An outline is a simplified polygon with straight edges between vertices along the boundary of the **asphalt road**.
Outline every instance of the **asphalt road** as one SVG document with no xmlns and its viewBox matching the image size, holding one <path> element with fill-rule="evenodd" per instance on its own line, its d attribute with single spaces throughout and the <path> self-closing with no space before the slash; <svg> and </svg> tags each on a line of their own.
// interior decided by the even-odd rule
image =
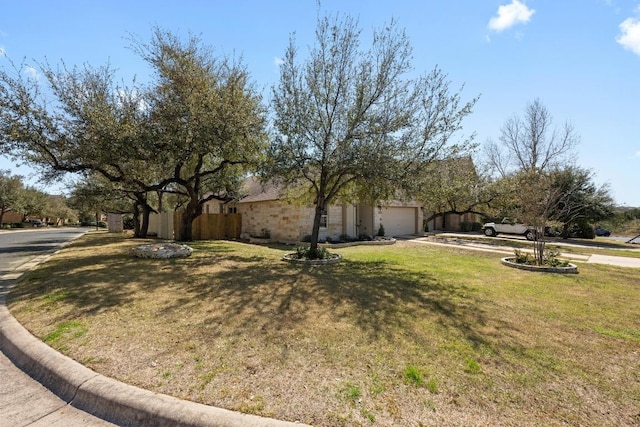
<svg viewBox="0 0 640 427">
<path fill-rule="evenodd" d="M 16 367 L 10 359 L 0 352 L 0 426 L 111 426 L 111 424 L 71 406 Z M 0 304 L 4 304 L 4 297 L 16 277 L 66 243 L 86 232 L 87 228 L 51 228 L 0 232 Z M 0 341 L 0 351 L 4 344 Z"/>
<path fill-rule="evenodd" d="M 46 228 L 28 229 L 12 231 L 0 231 L 0 281 L 3 275 L 12 272 L 17 268 L 35 258 L 54 251 L 62 245 L 71 240 L 87 232 L 89 228 L 81 228 Z"/>
</svg>

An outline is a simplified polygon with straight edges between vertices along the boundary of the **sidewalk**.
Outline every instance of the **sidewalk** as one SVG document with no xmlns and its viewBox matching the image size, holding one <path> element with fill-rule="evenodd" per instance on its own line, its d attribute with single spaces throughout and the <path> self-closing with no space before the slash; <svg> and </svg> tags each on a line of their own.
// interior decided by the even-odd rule
<svg viewBox="0 0 640 427">
<path fill-rule="evenodd" d="M 559 256 L 572 262 L 580 262 L 600 264 L 632 268 L 640 268 L 640 258 L 625 257 L 593 254 L 591 255 L 585 255 L 563 252 Z M 458 241 L 454 243 L 448 242 L 438 242 L 430 240 L 428 237 L 413 237 L 411 241 L 423 244 L 437 245 L 451 247 L 463 247 L 466 249 L 479 251 L 490 252 L 507 255 L 514 255 L 514 248 L 509 246 L 496 245 L 492 244 L 484 244 L 480 242 L 470 241 Z M 521 249 L 525 252 L 533 252 L 528 249 Z M 456 234 L 451 236 L 458 237 Z M 464 236 L 459 237 L 464 238 Z"/>
</svg>

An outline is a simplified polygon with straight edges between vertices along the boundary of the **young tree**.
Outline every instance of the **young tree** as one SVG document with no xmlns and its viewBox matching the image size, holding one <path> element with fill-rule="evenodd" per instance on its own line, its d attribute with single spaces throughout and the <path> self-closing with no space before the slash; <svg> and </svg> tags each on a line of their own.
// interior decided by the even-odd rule
<svg viewBox="0 0 640 427">
<path fill-rule="evenodd" d="M 525 108 L 524 119 L 516 115 L 506 121 L 501 130 L 500 145 L 490 141 L 486 148 L 489 162 L 501 177 L 511 184 L 512 191 L 508 198 L 519 213 L 520 218 L 535 228 L 534 251 L 537 262 L 543 265 L 545 258 L 544 252 L 546 243 L 544 231 L 547 221 L 561 199 L 567 197 L 559 187 L 553 185 L 553 171 L 573 160 L 575 146 L 579 143 L 579 138 L 570 124 L 566 122 L 560 129 L 553 127 L 552 116 L 540 100 L 536 99 Z"/>
<path fill-rule="evenodd" d="M 461 129 L 461 120 L 470 113 L 476 99 L 461 104 L 459 92 L 450 95 L 447 77 L 437 68 L 426 76 L 412 79 L 408 77 L 411 72 L 411 49 L 407 36 L 394 22 L 373 33 L 372 47 L 363 51 L 360 45 L 361 31 L 353 17 L 319 18 L 316 33 L 316 42 L 305 61 L 301 62 L 292 36 L 280 70 L 280 83 L 273 88 L 274 127 L 277 132 L 272 142 L 263 175 L 287 186 L 306 186 L 315 206 L 310 253 L 311 258 L 316 256 L 321 216 L 332 200 L 353 198 L 355 193 L 372 201 L 396 197 L 399 189 L 413 190 L 410 185 L 417 172 L 433 160 L 445 157 L 453 148 L 448 145 L 453 133 Z"/>
<path fill-rule="evenodd" d="M 515 115 L 507 120 L 501 129 L 500 145 L 490 140 L 485 147 L 485 151 L 487 159 L 494 169 L 504 176 L 512 172 L 529 171 L 537 171 L 544 172 L 563 164 L 571 163 L 575 156 L 575 148 L 579 142 L 579 138 L 571 124 L 566 121 L 561 128 L 553 127 L 553 118 L 548 110 L 538 98 L 526 106 L 523 117 Z"/>
</svg>

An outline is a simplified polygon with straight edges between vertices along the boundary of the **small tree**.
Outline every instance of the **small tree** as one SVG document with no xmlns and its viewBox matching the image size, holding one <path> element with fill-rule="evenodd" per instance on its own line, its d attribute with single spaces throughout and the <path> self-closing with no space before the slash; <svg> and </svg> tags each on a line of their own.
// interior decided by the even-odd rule
<svg viewBox="0 0 640 427">
<path fill-rule="evenodd" d="M 309 256 L 316 256 L 321 216 L 333 200 L 352 200 L 357 197 L 372 202 L 398 196 L 397 190 L 404 188 L 409 191 L 411 182 L 419 170 L 435 159 L 445 157 L 452 134 L 460 129 L 462 119 L 470 113 L 476 99 L 461 105 L 459 93 L 450 94 L 446 76 L 438 69 L 423 77 L 412 79 L 407 77 L 411 70 L 411 49 L 407 36 L 394 22 L 373 33 L 373 43 L 369 49 L 361 50 L 360 41 L 361 31 L 353 18 L 319 18 L 316 31 L 316 42 L 304 63 L 299 62 L 297 49 L 292 37 L 280 69 L 280 82 L 273 90 L 274 127 L 276 132 L 263 173 L 265 179 L 273 179 L 288 186 L 305 186 L 315 207 Z"/>
<path fill-rule="evenodd" d="M 574 149 L 580 140 L 572 126 L 567 122 L 560 129 L 553 127 L 553 121 L 550 111 L 537 99 L 526 106 L 523 119 L 516 115 L 506 121 L 501 130 L 500 145 L 490 141 L 487 145 L 488 161 L 498 174 L 512 184 L 512 191 L 509 198 L 514 209 L 518 211 L 522 219 L 535 227 L 534 250 L 537 262 L 541 264 L 544 262 L 544 253 L 546 241 L 544 231 L 549 217 L 562 198 L 567 196 L 561 189 L 553 185 L 552 171 L 558 169 L 560 165 L 570 163 L 574 157 Z"/>
</svg>

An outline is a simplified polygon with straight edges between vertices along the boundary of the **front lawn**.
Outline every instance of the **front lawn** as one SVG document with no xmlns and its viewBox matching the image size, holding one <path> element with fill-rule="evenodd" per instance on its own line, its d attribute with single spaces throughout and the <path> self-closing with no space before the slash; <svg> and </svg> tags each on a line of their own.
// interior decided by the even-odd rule
<svg viewBox="0 0 640 427">
<path fill-rule="evenodd" d="M 8 296 L 11 311 L 30 331 L 53 347 L 104 375 L 151 390 L 211 405 L 318 426 L 592 425 L 640 425 L 640 271 L 582 263 L 578 275 L 532 273 L 501 266 L 499 255 L 402 242 L 389 246 L 360 246 L 334 250 L 343 256 L 342 264 L 317 267 L 293 265 L 279 260 L 291 247 L 267 247 L 229 242 L 195 242 L 191 258 L 168 260 L 137 259 L 128 253 L 133 246 L 149 242 L 93 233 L 63 250 L 31 275 Z"/>
</svg>

